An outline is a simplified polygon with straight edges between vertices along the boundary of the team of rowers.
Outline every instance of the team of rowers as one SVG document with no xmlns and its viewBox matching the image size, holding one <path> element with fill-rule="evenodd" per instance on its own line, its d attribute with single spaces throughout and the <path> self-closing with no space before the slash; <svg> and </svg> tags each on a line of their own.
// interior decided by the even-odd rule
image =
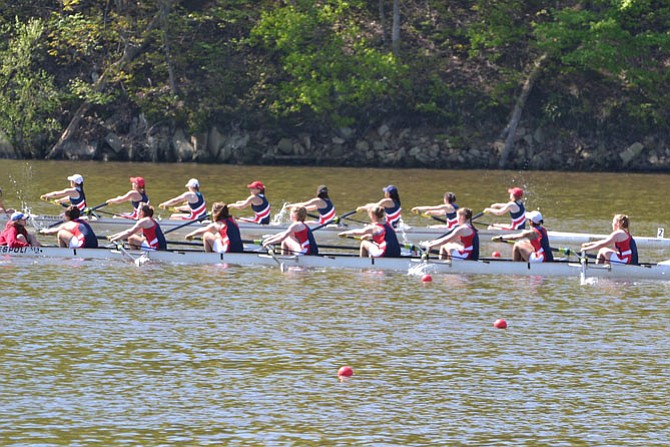
<svg viewBox="0 0 670 447">
<path fill-rule="evenodd" d="M 431 206 L 416 206 L 410 211 L 434 217 L 444 222 L 445 235 L 421 244 L 421 251 L 438 250 L 441 259 L 479 260 L 479 235 L 472 221 L 483 214 L 498 216 L 509 214 L 511 218 L 510 224 L 490 224 L 489 229 L 520 230 L 510 234 L 494 237 L 493 241 L 514 241 L 513 261 L 542 262 L 553 261 L 552 251 L 541 213 L 537 211 L 525 211 L 522 188 L 515 187 L 508 190 L 509 198 L 507 202 L 493 204 L 474 217 L 470 208 L 459 208 L 454 193 L 445 193 L 442 204 Z M 174 220 L 201 221 L 210 216 L 211 223 L 185 235 L 188 241 L 200 236 L 205 252 L 243 252 L 243 242 L 237 221 L 230 213 L 230 209 L 242 209 L 250 207 L 254 214 L 251 218 L 238 218 L 242 221 L 265 225 L 270 223 L 271 209 L 263 182 L 255 181 L 247 185 L 250 194 L 246 199 L 227 204 L 220 202 L 214 203 L 209 215 L 198 179 L 192 178 L 185 185 L 187 191 L 158 205 L 162 210 L 173 206 L 176 212 L 169 217 Z M 399 257 L 402 250 L 395 231 L 401 220 L 401 204 L 398 188 L 392 184 L 383 188 L 384 198 L 358 207 L 355 212 L 366 211 L 371 222 L 361 228 L 340 232 L 340 236 L 360 239 L 360 255 L 367 257 Z M 289 204 L 291 222 L 286 230 L 263 240 L 264 248 L 279 244 L 284 254 L 318 255 L 318 245 L 312 232 L 338 219 L 326 185 L 320 185 L 314 198 L 301 202 Z M 132 227 L 108 237 L 113 242 L 126 240 L 132 249 L 166 250 L 168 243 L 159 223 L 154 219 L 154 208 L 149 204 L 144 177 L 130 177 L 131 189 L 126 193 L 108 200 L 94 209 L 111 204 L 131 203 L 133 211 L 116 216 L 136 221 Z M 41 234 L 56 234 L 59 247 L 89 248 L 98 247 L 98 240 L 87 220 L 80 218 L 87 209 L 83 176 L 75 174 L 68 177 L 70 187 L 44 194 L 39 198 L 67 206 L 61 222 L 41 231 Z M 637 249 L 629 231 L 629 217 L 618 213 L 612 220 L 612 233 L 603 240 L 582 244 L 582 251 L 598 250 L 598 262 L 637 264 Z M 0 234 L 0 244 L 19 247 L 39 245 L 37 238 L 26 230 L 26 215 L 17 211 L 5 209 L 0 188 L 0 212 L 6 212 L 9 218 L 5 228 Z M 308 215 L 316 218 L 315 222 L 306 222 Z M 307 214 L 313 210 L 317 215 Z"/>
</svg>

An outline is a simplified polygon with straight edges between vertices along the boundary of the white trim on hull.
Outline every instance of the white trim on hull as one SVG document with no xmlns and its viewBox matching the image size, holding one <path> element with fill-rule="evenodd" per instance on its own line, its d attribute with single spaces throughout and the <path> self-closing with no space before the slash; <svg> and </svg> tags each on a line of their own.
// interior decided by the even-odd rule
<svg viewBox="0 0 670 447">
<path fill-rule="evenodd" d="M 586 242 L 604 239 L 608 235 L 602 234 L 553 231 L 548 231 L 549 238 L 552 246 L 565 245 L 580 245 Z M 405 226 L 397 231 L 399 238 L 403 241 L 416 243 L 437 238 L 446 232 L 445 228 L 419 227 Z M 89 219 L 96 234 L 104 236 L 124 230 L 132 226 L 134 221 L 121 218 L 93 218 Z M 264 236 L 279 233 L 287 228 L 287 224 L 273 225 L 261 225 L 244 222 L 238 222 L 243 238 L 248 239 L 258 239 Z M 657 249 L 670 248 L 670 238 L 648 237 L 634 235 L 638 248 L 653 248 Z M 318 242 L 338 240 L 337 234 L 353 227 L 332 224 L 319 229 L 315 234 Z M 46 228 L 61 220 L 61 216 L 40 215 L 42 216 L 33 216 L 29 223 L 38 229 Z M 479 230 L 481 242 L 485 242 L 493 236 L 515 233 L 511 231 L 499 230 Z M 174 237 L 182 236 L 194 230 L 199 226 L 208 224 L 209 220 L 202 223 L 194 223 L 170 233 Z M 182 220 L 161 220 L 159 222 L 164 232 L 168 231 L 187 222 Z M 4 225 L 1 221 L 0 225 Z"/>
<path fill-rule="evenodd" d="M 637 279 L 670 280 L 670 262 L 639 266 L 582 264 L 573 262 L 527 263 L 488 259 L 477 261 L 442 261 L 436 260 L 424 261 L 418 258 L 362 258 L 355 256 L 336 255 L 300 256 L 269 255 L 265 253 L 235 253 L 219 254 L 194 251 L 159 251 L 149 252 L 103 248 L 93 249 L 77 249 L 50 247 L 20 248 L 10 248 L 3 245 L 0 249 L 0 259 L 25 258 L 107 259 L 159 262 L 182 264 L 219 264 L 224 263 L 245 266 L 276 266 L 281 265 L 282 269 L 291 267 L 347 269 L 369 269 L 402 272 L 414 271 L 435 274 L 498 275 L 512 275 L 562 277 L 580 277 L 582 273 L 584 277 L 620 279 Z"/>
</svg>

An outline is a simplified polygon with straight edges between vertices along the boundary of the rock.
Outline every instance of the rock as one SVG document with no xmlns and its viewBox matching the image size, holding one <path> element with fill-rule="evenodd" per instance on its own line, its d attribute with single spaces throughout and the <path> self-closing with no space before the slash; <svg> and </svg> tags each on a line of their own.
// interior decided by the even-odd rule
<svg viewBox="0 0 670 447">
<path fill-rule="evenodd" d="M 121 140 L 120 139 L 115 133 L 109 132 L 106 136 L 104 140 L 114 153 L 118 155 L 121 151 L 123 149 Z"/>
<path fill-rule="evenodd" d="M 368 142 L 364 140 L 360 140 L 356 143 L 355 147 L 358 152 L 367 152 L 370 148 L 370 146 Z"/>
<path fill-rule="evenodd" d="M 293 140 L 288 138 L 281 138 L 277 144 L 276 148 L 279 155 L 294 155 L 294 147 Z"/>
<path fill-rule="evenodd" d="M 388 125 L 384 124 L 378 128 L 377 132 L 380 137 L 383 137 L 390 132 L 390 129 Z"/>
<path fill-rule="evenodd" d="M 195 148 L 191 144 L 186 137 L 182 129 L 177 129 L 174 134 L 172 138 L 172 144 L 174 148 L 177 161 L 180 162 L 190 162 L 195 160 L 195 154 L 196 156 Z"/>
<path fill-rule="evenodd" d="M 194 157 L 194 161 L 205 162 L 210 162 L 214 159 L 212 155 L 208 149 L 208 133 L 203 132 L 191 136 L 191 144 L 193 147 L 195 152 Z"/>
<path fill-rule="evenodd" d="M 342 145 L 347 141 L 340 137 L 333 137 L 331 141 L 335 144 L 338 145 Z"/>
<path fill-rule="evenodd" d="M 640 155 L 644 149 L 644 147 L 640 142 L 636 142 L 620 153 L 619 156 L 623 162 L 624 167 L 629 164 L 629 163 Z"/>
</svg>

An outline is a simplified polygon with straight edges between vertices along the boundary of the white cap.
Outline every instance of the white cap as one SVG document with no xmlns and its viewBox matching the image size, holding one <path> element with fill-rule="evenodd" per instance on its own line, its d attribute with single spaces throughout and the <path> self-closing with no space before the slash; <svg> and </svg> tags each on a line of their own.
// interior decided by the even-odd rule
<svg viewBox="0 0 670 447">
<path fill-rule="evenodd" d="M 531 211 L 526 213 L 526 219 L 531 220 L 533 223 L 538 224 L 542 223 L 543 219 L 543 218 L 542 214 L 538 211 Z"/>
<path fill-rule="evenodd" d="M 84 181 L 84 179 L 82 175 L 78 174 L 75 174 L 68 177 L 67 178 L 68 180 L 73 182 L 77 184 L 82 184 Z"/>
<path fill-rule="evenodd" d="M 197 179 L 193 178 L 192 178 L 186 183 L 185 187 L 189 188 L 193 187 L 194 188 L 199 188 L 199 183 Z"/>
<path fill-rule="evenodd" d="M 13 221 L 16 221 L 24 219 L 28 218 L 27 217 L 24 213 L 17 211 L 12 214 L 10 218 L 12 222 Z"/>
</svg>

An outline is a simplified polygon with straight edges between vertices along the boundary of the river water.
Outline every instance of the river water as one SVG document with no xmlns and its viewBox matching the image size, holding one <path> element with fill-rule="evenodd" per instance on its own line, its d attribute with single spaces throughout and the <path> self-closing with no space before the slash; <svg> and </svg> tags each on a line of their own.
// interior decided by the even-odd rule
<svg viewBox="0 0 670 447">
<path fill-rule="evenodd" d="M 0 446 L 218 445 L 273 446 L 374 445 L 640 446 L 667 445 L 670 435 L 670 362 L 668 284 L 660 281 L 580 283 L 578 278 L 437 276 L 428 284 L 413 275 L 354 271 L 296 271 L 228 266 L 135 265 L 116 261 L 0 261 L 0 310 L 2 325 L 0 352 Z M 247 195 L 245 185 L 256 178 L 266 183 L 272 204 L 311 198 L 320 183 L 327 184 L 340 213 L 381 198 L 381 188 L 391 182 L 399 187 L 404 208 L 439 203 L 445 190 L 455 191 L 461 205 L 479 210 L 493 202 L 506 200 L 508 186 L 522 186 L 527 192 L 527 207 L 542 210 L 548 227 L 559 230 L 607 233 L 614 212 L 629 213 L 634 234 L 653 235 L 670 220 L 665 198 L 670 176 L 654 175 L 355 169 L 21 161 L 0 160 L 0 180 L 7 206 L 29 206 L 35 213 L 56 213 L 55 206 L 38 202 L 39 194 L 68 186 L 65 177 L 75 172 L 84 175 L 88 202 L 94 205 L 128 190 L 128 176 L 143 175 L 154 204 L 181 193 L 189 177 L 197 177 L 209 202 L 239 200 Z M 346 364 L 355 369 L 352 379 L 339 381 L 336 370 Z M 497 330 L 491 325 L 498 317 L 508 320 L 508 330 Z M 407 223 L 422 224 L 421 218 L 404 213 Z"/>
</svg>

